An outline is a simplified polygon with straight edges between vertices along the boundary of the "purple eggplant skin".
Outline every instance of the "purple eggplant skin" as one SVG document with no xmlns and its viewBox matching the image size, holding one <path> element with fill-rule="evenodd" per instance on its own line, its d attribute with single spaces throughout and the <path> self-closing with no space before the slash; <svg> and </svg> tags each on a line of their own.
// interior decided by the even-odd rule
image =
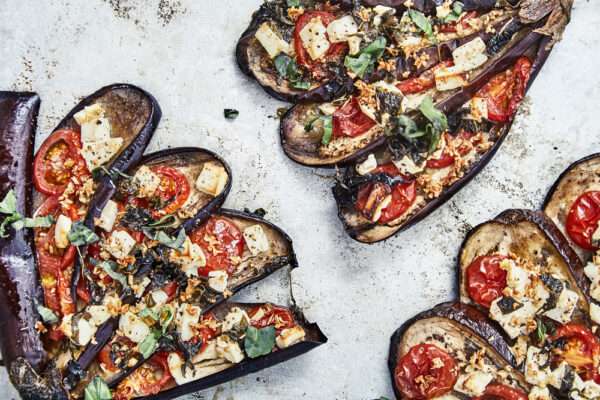
<svg viewBox="0 0 600 400">
<path fill-rule="evenodd" d="M 164 391 L 152 396 L 144 397 L 143 400 L 170 400 L 188 394 L 204 390 L 265 369 L 294 358 L 310 351 L 317 347 L 327 343 L 328 339 L 319 328 L 317 324 L 308 322 L 299 309 L 293 308 L 294 315 L 298 323 L 305 329 L 306 335 L 306 339 L 301 342 L 284 349 L 278 350 L 267 355 L 254 359 L 246 359 L 230 368 L 216 374 L 179 386 Z M 226 315 L 229 309 L 233 307 L 239 307 L 245 309 L 250 309 L 258 304 L 226 303 L 213 310 L 216 315 Z"/>
<path fill-rule="evenodd" d="M 477 338 L 493 351 L 496 361 L 501 364 L 505 363 L 509 366 L 516 367 L 516 362 L 509 346 L 500 332 L 482 312 L 471 306 L 457 302 L 442 303 L 427 311 L 423 312 L 408 320 L 397 329 L 391 337 L 388 361 L 388 366 L 395 395 L 399 399 L 404 398 L 395 383 L 394 372 L 399 360 L 403 355 L 401 351 L 402 344 L 408 329 L 416 323 L 431 319 L 445 319 L 450 321 L 466 334 Z M 518 371 L 514 370 L 512 374 L 524 388 L 528 386 L 523 377 Z"/>
<path fill-rule="evenodd" d="M 255 79 L 266 92 L 273 97 L 279 100 L 292 103 L 327 102 L 351 92 L 354 90 L 353 81 L 345 72 L 331 80 L 317 87 L 307 91 L 290 89 L 284 89 L 277 84 L 277 77 L 272 74 L 262 71 L 258 71 L 261 56 L 264 52 L 260 49 L 260 45 L 254 36 L 257 30 L 263 22 L 275 19 L 274 12 L 266 2 L 254 13 L 250 24 L 247 29 L 243 32 L 236 46 L 236 60 L 238 65 L 242 72 L 251 78 Z"/>
<path fill-rule="evenodd" d="M 0 238 L 0 321 L 0 348 L 4 364 L 8 370 L 9 377 L 23 399 L 66 399 L 66 393 L 61 389 L 58 371 L 48 361 L 36 324 L 40 319 L 36 309 L 36 303 L 42 299 L 33 253 L 33 235 L 31 230 L 11 231 L 8 238 Z M 17 201 L 17 211 L 22 215 L 31 215 L 33 152 L 33 144 L 40 102 L 39 95 L 32 93 L 0 92 L 0 194 L 3 198 L 10 189 L 14 191 Z"/>
<path fill-rule="evenodd" d="M 566 219 L 572 204 L 583 192 L 590 190 L 596 190 L 598 184 L 600 173 L 600 153 L 596 153 L 585 157 L 573 163 L 564 170 L 550 188 L 544 200 L 542 208 L 545 214 L 552 220 L 567 239 L 569 243 L 583 263 L 589 262 L 594 252 L 581 248 L 570 239 L 566 230 Z"/>
<path fill-rule="evenodd" d="M 457 260 L 457 281 L 459 294 L 461 302 L 479 307 L 469 297 L 466 287 L 466 270 L 475 257 L 493 252 L 498 248 L 498 243 L 502 242 L 503 246 L 507 246 L 509 251 L 519 257 L 538 263 L 553 272 L 551 268 L 558 268 L 562 275 L 568 277 L 572 288 L 579 292 L 580 303 L 575 318 L 588 322 L 590 297 L 589 293 L 589 283 L 584 274 L 584 267 L 576 253 L 570 246 L 568 241 L 555 224 L 543 212 L 519 209 L 511 209 L 503 212 L 493 219 L 477 226 L 468 233 L 461 246 Z"/>
<path fill-rule="evenodd" d="M 493 137 L 497 138 L 492 148 L 474 165 L 468 171 L 464 176 L 444 190 L 440 196 L 430 201 L 422 208 L 400 225 L 394 227 L 374 224 L 367 224 L 363 226 L 353 227 L 346 223 L 345 214 L 353 208 L 353 203 L 347 190 L 339 182 L 332 190 L 338 206 L 338 215 L 349 235 L 359 242 L 372 244 L 385 240 L 395 234 L 411 227 L 422 220 L 450 199 L 479 173 L 492 159 L 503 143 L 510 130 L 512 122 L 494 127 L 496 131 Z M 506 59 L 499 59 L 493 66 L 493 71 L 488 71 L 474 81 L 472 86 L 465 87 L 454 95 L 443 101 L 438 107 L 447 113 L 454 111 L 471 98 L 492 76 L 514 64 L 517 58 L 529 51 L 536 57 L 533 61 L 531 77 L 535 77 L 547 59 L 549 50 L 544 46 L 547 42 L 544 36 L 531 31 L 527 36 L 506 54 Z M 531 86 L 533 79 L 529 78 L 528 90 Z M 364 157 L 368 154 L 361 151 L 359 156 Z"/>
</svg>

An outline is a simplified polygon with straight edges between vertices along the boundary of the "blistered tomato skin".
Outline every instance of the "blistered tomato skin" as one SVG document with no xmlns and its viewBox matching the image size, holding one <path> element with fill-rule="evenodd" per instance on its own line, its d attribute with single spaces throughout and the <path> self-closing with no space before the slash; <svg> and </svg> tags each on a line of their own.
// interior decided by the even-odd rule
<svg viewBox="0 0 600 400">
<path fill-rule="evenodd" d="M 580 195 L 571 206 L 566 221 L 566 229 L 569 236 L 576 244 L 586 250 L 593 251 L 599 249 L 592 241 L 593 236 L 598 227 L 600 220 L 600 191 L 589 191 Z"/>
<path fill-rule="evenodd" d="M 502 296 L 502 292 L 507 284 L 507 272 L 500 267 L 500 263 L 508 257 L 501 255 L 489 255 L 487 256 L 480 256 L 473 260 L 466 270 L 467 287 L 467 291 L 471 299 L 478 304 L 488 309 L 494 300 Z"/>
</svg>

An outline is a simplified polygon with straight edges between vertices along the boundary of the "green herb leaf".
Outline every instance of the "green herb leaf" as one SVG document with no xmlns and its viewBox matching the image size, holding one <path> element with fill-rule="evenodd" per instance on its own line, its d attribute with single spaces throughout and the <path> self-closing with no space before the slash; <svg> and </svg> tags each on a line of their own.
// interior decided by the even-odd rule
<svg viewBox="0 0 600 400">
<path fill-rule="evenodd" d="M 0 213 L 11 215 L 17 213 L 17 200 L 14 191 L 11 189 L 5 196 L 3 200 L 0 203 Z"/>
<path fill-rule="evenodd" d="M 174 311 L 172 307 L 168 305 L 166 305 L 162 307 L 160 311 L 159 322 L 162 328 L 162 333 L 165 334 L 169 326 L 173 320 L 175 315 Z"/>
<path fill-rule="evenodd" d="M 309 82 L 301 81 L 297 82 L 293 82 L 292 84 L 292 88 L 293 87 L 300 90 L 306 90 L 310 89 L 310 85 L 311 86 Z"/>
<path fill-rule="evenodd" d="M 283 53 L 282 53 L 275 57 L 274 62 L 275 67 L 280 77 L 289 80 L 292 84 L 297 83 L 301 81 L 302 75 L 295 60 L 289 56 Z"/>
<path fill-rule="evenodd" d="M 371 56 L 374 62 L 376 61 L 383 55 L 387 42 L 386 38 L 382 36 L 378 37 L 366 47 L 362 51 L 361 49 L 361 54 L 367 54 Z"/>
<path fill-rule="evenodd" d="M 386 38 L 381 36 L 377 38 L 360 52 L 357 57 L 346 56 L 344 64 L 345 66 L 362 79 L 366 73 L 372 69 L 379 58 L 383 55 L 387 42 Z"/>
<path fill-rule="evenodd" d="M 146 337 L 143 341 L 139 343 L 138 348 L 144 359 L 148 359 L 156 350 L 158 346 L 158 341 L 162 335 L 160 331 L 156 330 L 146 336 Z"/>
<path fill-rule="evenodd" d="M 170 236 L 163 231 L 159 231 L 155 234 L 154 239 L 165 246 L 177 250 L 182 250 L 186 237 L 185 229 L 181 229 L 178 233 L 177 237 L 174 238 Z"/>
<path fill-rule="evenodd" d="M 244 348 L 249 358 L 256 358 L 265 355 L 270 354 L 275 344 L 275 328 L 271 326 L 259 329 L 251 326 L 247 328 L 245 335 Z"/>
<path fill-rule="evenodd" d="M 436 108 L 433 103 L 431 96 L 427 96 L 422 102 L 419 107 L 419 109 L 424 116 L 432 123 L 435 130 L 442 132 L 448 129 L 448 124 L 446 115 L 441 111 Z"/>
<path fill-rule="evenodd" d="M 547 333 L 547 329 L 542 319 L 541 318 L 537 318 L 536 320 L 537 324 L 536 333 L 538 340 L 539 344 L 540 343 L 544 342 Z"/>
<path fill-rule="evenodd" d="M 143 309 L 139 312 L 138 316 L 142 318 L 146 318 L 148 317 L 154 320 L 154 321 L 158 321 L 159 320 L 159 316 L 157 312 L 151 308 L 148 307 Z"/>
<path fill-rule="evenodd" d="M 298 8 L 301 7 L 301 3 L 300 0 L 287 0 L 287 6 L 290 7 Z"/>
<path fill-rule="evenodd" d="M 404 130 L 401 131 L 401 134 L 405 137 L 409 139 L 413 139 L 421 137 L 425 135 L 425 131 L 419 131 L 417 125 L 415 121 L 405 115 L 400 115 L 397 120 L 400 126 L 404 127 Z"/>
<path fill-rule="evenodd" d="M 102 268 L 112 279 L 118 281 L 124 288 L 129 286 L 127 280 L 126 276 L 116 271 L 117 264 L 111 261 L 103 261 L 97 265 Z"/>
<path fill-rule="evenodd" d="M 8 238 L 7 227 L 21 220 L 23 218 L 22 217 L 19 213 L 15 213 L 4 218 L 4 219 L 0 225 L 0 238 Z"/>
<path fill-rule="evenodd" d="M 39 314 L 43 321 L 48 324 L 54 324 L 58 322 L 59 320 L 56 314 L 50 309 L 40 304 L 37 304 L 36 307 Z"/>
<path fill-rule="evenodd" d="M 414 24 L 430 38 L 433 36 L 433 28 L 431 23 L 429 19 L 422 13 L 418 11 L 413 9 L 409 9 L 408 12 L 410 17 Z"/>
<path fill-rule="evenodd" d="M 331 116 L 322 116 L 321 119 L 323 123 L 323 130 L 324 132 L 321 141 L 323 145 L 325 145 L 329 144 L 332 138 L 333 130 L 333 117 Z"/>
<path fill-rule="evenodd" d="M 173 228 L 179 226 L 181 221 L 179 219 L 176 215 L 170 214 L 172 215 L 167 215 L 156 221 L 147 224 L 148 227 L 156 229 L 162 229 Z"/>
<path fill-rule="evenodd" d="M 239 111 L 234 109 L 224 109 L 224 117 L 227 119 L 233 120 L 237 118 L 239 115 Z"/>
<path fill-rule="evenodd" d="M 19 230 L 25 228 L 35 228 L 50 227 L 55 221 L 52 216 L 43 216 L 45 217 L 25 218 L 21 219 L 13 223 L 12 225 L 14 229 Z"/>
<path fill-rule="evenodd" d="M 304 127 L 305 132 L 309 132 L 313 130 L 315 123 L 320 120 L 321 117 L 320 116 L 316 116 L 307 122 Z"/>
<path fill-rule="evenodd" d="M 70 243 L 76 246 L 82 246 L 94 243 L 99 241 L 98 235 L 93 231 L 87 227 L 81 222 L 78 221 L 73 224 L 69 233 L 68 234 L 68 238 Z"/>
<path fill-rule="evenodd" d="M 123 172 L 113 168 L 108 169 L 104 166 L 100 166 L 91 171 L 93 181 L 97 181 L 105 175 L 109 177 L 113 182 L 118 182 L 119 178 L 128 179 L 132 179 L 132 176 L 128 175 Z"/>
<path fill-rule="evenodd" d="M 452 10 L 443 20 L 444 23 L 449 23 L 454 22 L 459 20 L 461 15 L 463 11 L 464 5 L 460 2 L 456 1 L 453 5 Z"/>
<path fill-rule="evenodd" d="M 84 392 L 85 396 L 84 400 L 112 400 L 112 394 L 110 389 L 106 383 L 103 379 L 99 377 L 95 377 L 86 387 Z"/>
</svg>

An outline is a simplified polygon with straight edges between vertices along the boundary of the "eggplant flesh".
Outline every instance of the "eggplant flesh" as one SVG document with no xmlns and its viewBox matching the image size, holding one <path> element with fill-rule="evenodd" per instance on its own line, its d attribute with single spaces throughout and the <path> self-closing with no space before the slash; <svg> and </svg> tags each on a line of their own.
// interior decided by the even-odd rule
<svg viewBox="0 0 600 400">
<path fill-rule="evenodd" d="M 67 395 L 62 389 L 58 372 L 48 360 L 36 326 L 39 320 L 36 304 L 41 298 L 33 255 L 33 238 L 30 230 L 9 231 L 9 238 L 0 238 L 0 317 L 0 347 L 3 363 L 7 367 L 9 378 L 25 400 L 66 399 Z M 0 92 L 0 194 L 3 199 L 8 191 L 13 190 L 17 199 L 16 208 L 21 215 L 31 215 L 33 144 L 40 102 L 39 96 L 33 93 Z"/>
<path fill-rule="evenodd" d="M 494 219 L 479 225 L 471 230 L 465 239 L 460 250 L 458 260 L 458 282 L 460 301 L 466 304 L 475 304 L 468 295 L 466 270 L 476 257 L 498 253 L 512 255 L 541 266 L 542 273 L 558 276 L 567 281 L 571 290 L 576 291 L 579 296 L 579 302 L 572 320 L 587 321 L 589 313 L 589 303 L 586 295 L 588 291 L 589 285 L 583 273 L 583 267 L 580 261 L 564 237 L 550 219 L 541 212 L 526 210 L 506 210 Z"/>
<path fill-rule="evenodd" d="M 544 201 L 543 209 L 545 214 L 553 221 L 566 238 L 573 249 L 584 263 L 591 259 L 593 252 L 582 248 L 573 242 L 570 238 L 566 230 L 566 222 L 571 206 L 579 196 L 588 191 L 596 191 L 600 190 L 600 152 L 586 157 L 570 165 L 559 177 L 550 189 Z"/>
<path fill-rule="evenodd" d="M 388 367 L 391 377 L 392 385 L 397 398 L 405 398 L 396 384 L 395 375 L 395 370 L 400 360 L 413 346 L 424 343 L 433 344 L 449 353 L 456 361 L 463 360 L 475 351 L 484 350 L 486 364 L 494 367 L 498 371 L 503 369 L 508 372 L 508 378 L 499 375 L 495 376 L 495 380 L 505 384 L 509 384 L 528 392 L 530 387 L 526 382 L 524 376 L 517 370 L 513 368 L 514 360 L 509 345 L 495 326 L 490 323 L 486 316 L 477 309 L 471 306 L 454 302 L 440 304 L 429 310 L 421 313 L 404 323 L 393 335 L 391 339 L 388 361 Z"/>
</svg>

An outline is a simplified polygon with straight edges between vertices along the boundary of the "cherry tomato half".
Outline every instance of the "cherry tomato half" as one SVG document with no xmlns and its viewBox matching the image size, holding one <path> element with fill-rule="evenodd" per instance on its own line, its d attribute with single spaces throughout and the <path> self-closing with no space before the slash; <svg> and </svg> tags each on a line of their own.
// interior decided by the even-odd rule
<svg viewBox="0 0 600 400">
<path fill-rule="evenodd" d="M 336 19 L 335 15 L 329 12 L 323 11 L 308 11 L 301 15 L 296 22 L 294 33 L 294 46 L 298 62 L 311 70 L 315 69 L 319 64 L 324 63 L 344 54 L 348 48 L 346 43 L 332 43 L 324 57 L 320 60 L 312 60 L 306 49 L 304 47 L 300 34 L 306 25 L 309 24 L 312 19 L 319 18 L 324 26 L 326 27 Z"/>
<path fill-rule="evenodd" d="M 354 137 L 362 134 L 366 132 L 374 126 L 376 123 L 363 113 L 356 98 L 352 97 L 353 98 L 333 113 L 333 136 L 337 138 L 340 137 Z"/>
<path fill-rule="evenodd" d="M 482 396 L 474 397 L 473 400 L 527 400 L 528 398 L 527 394 L 521 390 L 506 385 L 500 384 L 489 384 L 486 388 L 484 393 Z"/>
<path fill-rule="evenodd" d="M 296 324 L 292 312 L 288 309 L 267 304 L 258 306 L 250 310 L 249 315 L 253 327 L 262 328 L 269 326 L 274 326 L 279 334 L 284 329 L 293 328 Z M 253 319 L 262 311 L 262 317 L 258 319 Z"/>
<path fill-rule="evenodd" d="M 494 300 L 502 296 L 502 292 L 507 284 L 507 272 L 500 267 L 500 262 L 508 257 L 501 255 L 486 255 L 476 257 L 466 269 L 467 291 L 471 299 L 478 304 L 484 307 L 489 308 Z"/>
<path fill-rule="evenodd" d="M 454 359 L 447 352 L 432 344 L 420 344 L 413 347 L 399 360 L 395 370 L 394 376 L 396 385 L 405 397 L 411 399 L 420 400 L 431 399 L 442 395 L 451 391 L 458 377 L 458 369 Z"/>
<path fill-rule="evenodd" d="M 427 90 L 433 88 L 435 85 L 435 73 L 438 69 L 454 65 L 451 60 L 447 60 L 440 63 L 425 71 L 419 76 L 407 79 L 400 82 L 395 86 L 405 95 L 416 94 Z"/>
<path fill-rule="evenodd" d="M 600 343 L 597 337 L 586 326 L 574 323 L 569 323 L 556 329 L 556 332 L 551 336 L 550 340 L 555 341 L 559 339 L 566 339 L 566 344 L 559 349 L 555 350 L 555 354 L 560 359 L 565 361 L 574 368 L 586 380 L 592 379 L 600 383 L 600 375 L 598 372 L 598 358 L 600 355 Z"/>
<path fill-rule="evenodd" d="M 34 186 L 38 192 L 51 196 L 58 195 L 63 193 L 70 179 L 74 176 L 78 177 L 89 174 L 85 161 L 81 155 L 81 141 L 79 132 L 71 130 L 60 130 L 51 134 L 43 143 L 36 155 L 34 160 L 33 175 Z"/>
<path fill-rule="evenodd" d="M 190 185 L 185 175 L 175 168 L 166 166 L 158 166 L 151 169 L 156 174 L 160 176 L 161 182 L 156 194 L 160 199 L 162 203 L 169 203 L 163 208 L 152 213 L 155 218 L 159 218 L 166 215 L 172 214 L 179 210 L 186 202 L 190 194 Z"/>
<path fill-rule="evenodd" d="M 572 205 L 569 211 L 566 222 L 566 229 L 569 236 L 577 245 L 587 250 L 595 251 L 598 247 L 593 245 L 592 241 L 592 237 L 598 226 L 600 219 L 600 191 L 588 191 L 579 196 Z"/>
<path fill-rule="evenodd" d="M 441 25 L 439 29 L 441 33 L 453 33 L 457 32 L 459 24 L 462 30 L 467 30 L 470 26 L 469 22 L 476 18 L 478 15 L 478 11 L 470 11 L 462 16 L 459 20 L 451 23 Z"/>
<path fill-rule="evenodd" d="M 454 164 L 456 158 L 445 149 L 442 153 L 440 157 L 436 159 L 429 159 L 426 164 L 426 168 L 436 169 L 440 169 L 448 167 Z M 473 134 L 468 132 L 463 131 L 458 135 L 458 139 L 464 143 L 459 146 L 457 150 L 460 155 L 463 156 L 467 154 L 472 150 L 472 146 L 468 143 L 473 136 Z M 451 136 L 447 134 L 445 136 L 447 142 L 452 140 L 457 140 Z"/>
<path fill-rule="evenodd" d="M 244 249 L 244 241 L 242 233 L 235 223 L 224 217 L 217 217 L 213 216 L 207 222 L 197 229 L 192 232 L 190 236 L 191 241 L 197 244 L 203 249 L 206 259 L 206 266 L 199 268 L 198 273 L 206 277 L 210 271 L 219 270 L 226 270 L 230 275 L 234 271 L 236 266 L 232 259 L 234 257 L 241 257 Z"/>
</svg>

